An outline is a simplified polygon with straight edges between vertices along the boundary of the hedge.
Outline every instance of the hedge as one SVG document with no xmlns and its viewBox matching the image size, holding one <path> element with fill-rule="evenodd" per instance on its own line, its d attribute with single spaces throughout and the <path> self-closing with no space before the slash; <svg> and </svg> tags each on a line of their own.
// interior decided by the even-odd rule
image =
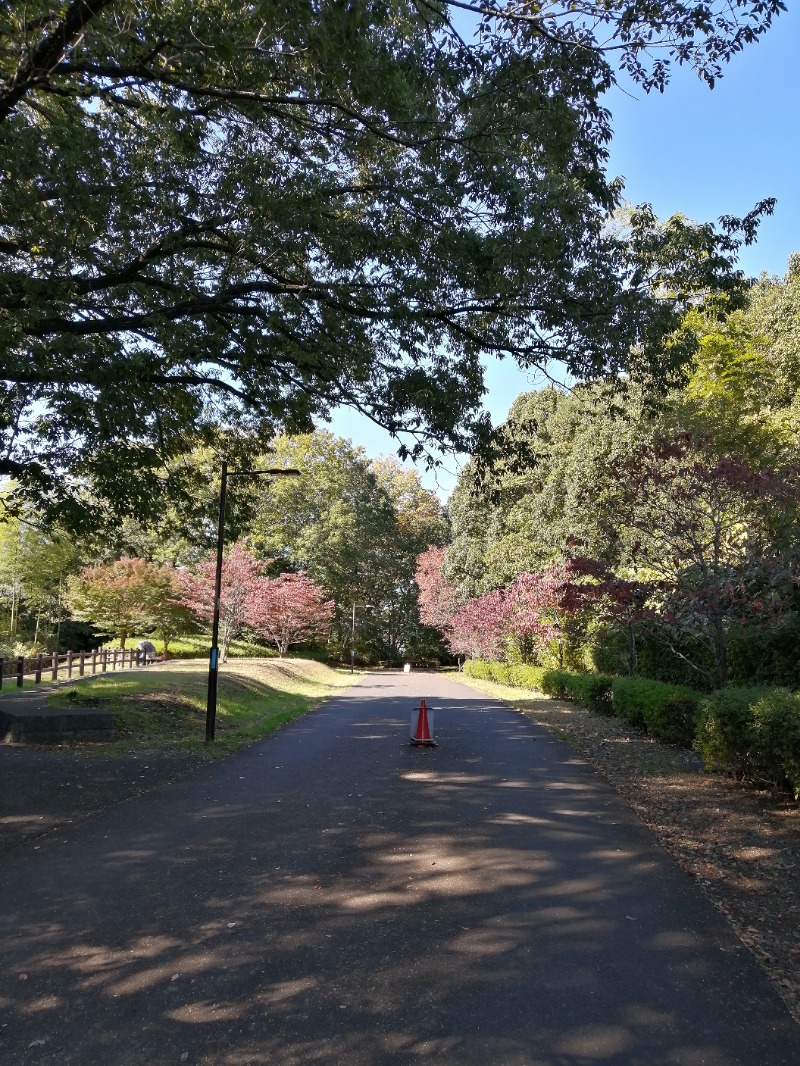
<svg viewBox="0 0 800 1066">
<path fill-rule="evenodd" d="M 690 688 L 639 678 L 613 678 L 607 675 L 584 674 L 497 662 L 474 660 L 465 663 L 465 671 L 471 676 L 495 681 L 503 684 L 540 691 L 554 698 L 576 700 L 597 713 L 613 714 L 634 726 L 645 729 L 661 740 L 688 746 L 692 744 L 701 695 Z"/>
<path fill-rule="evenodd" d="M 555 698 L 570 699 L 583 704 L 593 711 L 605 714 L 613 714 L 612 690 L 613 678 L 606 675 L 580 674 L 566 671 L 548 670 L 543 672 L 542 691 Z"/>
<path fill-rule="evenodd" d="M 501 684 L 533 690 L 542 691 L 542 678 L 546 671 L 538 667 L 519 664 L 511 664 L 503 662 L 479 660 L 467 660 L 464 665 L 464 672 L 469 676 L 485 680 L 491 680 Z"/>
<path fill-rule="evenodd" d="M 741 780 L 787 788 L 800 800 L 800 693 L 781 688 L 730 686 L 707 697 L 687 687 L 640 678 L 615 678 L 605 675 L 580 674 L 505 663 L 470 660 L 463 666 L 467 675 L 542 692 L 552 697 L 573 699 L 600 713 L 613 713 L 633 726 L 644 728 L 662 741 L 691 746 L 701 754 L 706 770 L 726 772 Z"/>
<path fill-rule="evenodd" d="M 473 677 L 540 692 L 555 698 L 570 699 L 583 703 L 592 710 L 608 714 L 613 713 L 611 697 L 612 677 L 604 675 L 581 674 L 526 665 L 480 660 L 468 660 L 464 665 L 464 672 Z"/>
<path fill-rule="evenodd" d="M 639 678 L 625 678 L 612 680 L 614 714 L 634 726 L 645 729 L 662 741 L 690 746 L 694 740 L 695 727 L 702 695 L 687 687 Z"/>
<path fill-rule="evenodd" d="M 728 772 L 739 779 L 789 789 L 796 799 L 800 798 L 800 694 L 781 688 L 750 688 L 730 686 L 702 700 L 694 747 L 701 754 L 706 769 Z"/>
</svg>

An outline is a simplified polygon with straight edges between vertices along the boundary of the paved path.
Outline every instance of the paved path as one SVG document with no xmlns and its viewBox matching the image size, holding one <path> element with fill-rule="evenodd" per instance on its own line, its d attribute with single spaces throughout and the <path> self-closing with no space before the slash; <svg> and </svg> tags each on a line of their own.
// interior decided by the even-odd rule
<svg viewBox="0 0 800 1066">
<path fill-rule="evenodd" d="M 798 1066 L 800 1029 L 793 1023 L 747 951 L 611 788 L 567 747 L 512 711 L 440 676 L 376 675 L 247 751 L 41 844 L 12 853 L 0 873 L 0 1062 L 12 1064 L 213 1064 L 217 1066 L 286 1066 L 426 1063 L 493 1066 Z M 436 706 L 437 750 L 407 746 L 409 710 L 423 694 Z"/>
</svg>

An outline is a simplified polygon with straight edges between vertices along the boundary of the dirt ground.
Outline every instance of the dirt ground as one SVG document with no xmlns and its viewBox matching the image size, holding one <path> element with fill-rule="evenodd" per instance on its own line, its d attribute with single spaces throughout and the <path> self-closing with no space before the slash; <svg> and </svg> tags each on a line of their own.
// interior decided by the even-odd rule
<svg viewBox="0 0 800 1066">
<path fill-rule="evenodd" d="M 515 705 L 567 741 L 607 777 L 717 908 L 725 914 L 739 937 L 754 953 L 796 1020 L 800 1023 L 800 806 L 784 796 L 749 789 L 726 779 L 705 774 L 695 753 L 660 743 L 612 718 L 593 714 L 576 705 L 534 697 L 514 700 Z M 198 768 L 205 761 L 199 756 L 159 754 L 152 751 L 110 758 L 40 748 L 0 746 L 0 857 L 19 847 L 37 847 L 39 839 L 151 790 L 164 787 Z M 508 691 L 483 683 L 478 687 L 508 700 Z"/>
</svg>

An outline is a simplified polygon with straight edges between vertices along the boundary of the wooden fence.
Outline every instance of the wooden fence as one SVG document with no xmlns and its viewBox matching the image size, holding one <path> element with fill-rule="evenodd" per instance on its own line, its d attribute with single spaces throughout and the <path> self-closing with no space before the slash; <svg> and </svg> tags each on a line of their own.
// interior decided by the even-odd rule
<svg viewBox="0 0 800 1066">
<path fill-rule="evenodd" d="M 152 660 L 142 650 L 134 649 L 97 649 L 89 651 L 43 654 L 27 657 L 0 658 L 0 690 L 5 682 L 15 682 L 17 688 L 22 688 L 25 679 L 32 679 L 37 684 L 43 680 L 54 681 L 64 678 L 80 677 L 143 665 Z"/>
</svg>

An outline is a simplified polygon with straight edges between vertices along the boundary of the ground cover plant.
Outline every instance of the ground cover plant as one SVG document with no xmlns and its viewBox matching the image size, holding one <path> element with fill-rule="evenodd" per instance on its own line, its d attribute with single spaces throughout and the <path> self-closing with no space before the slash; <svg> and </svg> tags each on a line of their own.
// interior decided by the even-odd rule
<svg viewBox="0 0 800 1066">
<path fill-rule="evenodd" d="M 265 735 L 353 683 L 354 675 L 310 660 L 284 658 L 235 660 L 222 667 L 219 677 L 216 741 L 213 746 L 203 744 L 208 672 L 206 661 L 190 660 L 156 664 L 143 671 L 101 675 L 58 690 L 49 697 L 50 706 L 61 708 L 95 708 L 110 711 L 114 717 L 116 740 L 106 745 L 67 745 L 100 755 L 116 755 L 143 749 L 208 754 L 223 754 Z"/>
</svg>

